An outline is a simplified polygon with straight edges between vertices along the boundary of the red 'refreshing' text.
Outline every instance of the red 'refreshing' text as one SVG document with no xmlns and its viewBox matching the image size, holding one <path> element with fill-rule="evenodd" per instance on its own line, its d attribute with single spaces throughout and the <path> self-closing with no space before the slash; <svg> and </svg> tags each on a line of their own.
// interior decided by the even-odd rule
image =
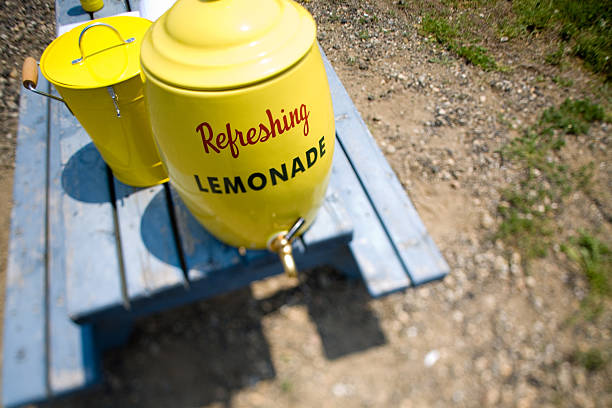
<svg viewBox="0 0 612 408">
<path fill-rule="evenodd" d="M 229 149 L 233 158 L 238 158 L 240 153 L 240 146 L 244 147 L 259 143 L 263 143 L 292 129 L 302 124 L 303 135 L 307 136 L 309 132 L 309 126 L 308 119 L 310 113 L 304 103 L 298 107 L 286 114 L 284 109 L 280 110 L 281 117 L 275 118 L 270 109 L 266 109 L 267 121 L 261 122 L 257 125 L 249 128 L 246 132 L 233 128 L 229 122 L 226 125 L 224 131 L 218 133 L 214 130 L 209 122 L 202 122 L 196 128 L 196 132 L 201 138 L 203 144 L 204 150 L 207 154 L 212 152 L 219 153 L 225 149 Z"/>
</svg>

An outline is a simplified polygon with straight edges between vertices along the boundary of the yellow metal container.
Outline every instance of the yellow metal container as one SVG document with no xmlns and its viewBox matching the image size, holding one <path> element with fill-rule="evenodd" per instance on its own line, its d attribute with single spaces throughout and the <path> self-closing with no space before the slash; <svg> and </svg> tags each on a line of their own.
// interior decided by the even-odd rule
<svg viewBox="0 0 612 408">
<path fill-rule="evenodd" d="M 304 8 L 290 0 L 218 0 L 214 1 L 180 0 L 156 21 L 145 36 L 141 50 L 141 61 L 145 78 L 145 96 L 154 136 L 172 184 L 195 217 L 214 235 L 224 242 L 237 247 L 278 249 L 271 242 L 285 235 L 299 217 L 305 220 L 303 231 L 311 224 L 323 200 L 329 179 L 335 140 L 334 118 L 329 88 L 321 56 L 315 40 L 316 26 L 311 16 Z"/>
<path fill-rule="evenodd" d="M 88 12 L 95 12 L 101 9 L 104 5 L 103 0 L 80 0 L 81 5 L 84 10 Z"/>
<path fill-rule="evenodd" d="M 41 57 L 40 66 L 42 74 L 53 84 L 67 105 L 87 132 L 117 179 L 126 184 L 143 187 L 158 184 L 167 180 L 167 175 L 158 155 L 145 109 L 139 58 L 140 45 L 144 34 L 151 24 L 149 20 L 128 16 L 118 16 L 94 20 L 79 26 L 59 37 L 48 46 Z"/>
</svg>

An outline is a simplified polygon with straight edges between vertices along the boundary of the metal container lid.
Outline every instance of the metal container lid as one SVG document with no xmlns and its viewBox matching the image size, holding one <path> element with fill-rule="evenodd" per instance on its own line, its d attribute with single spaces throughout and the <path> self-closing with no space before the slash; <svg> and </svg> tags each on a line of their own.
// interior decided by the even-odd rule
<svg viewBox="0 0 612 408">
<path fill-rule="evenodd" d="M 175 5 L 157 20 L 146 34 L 141 49 L 141 61 L 145 73 L 175 87 L 194 90 L 217 90 L 237 88 L 267 79 L 287 69 L 301 59 L 315 43 L 316 25 L 310 14 L 301 6 L 290 0 L 179 0 Z"/>
<path fill-rule="evenodd" d="M 45 50 L 40 61 L 41 72 L 52 84 L 74 89 L 89 89 L 103 87 L 119 83 L 138 75 L 140 71 L 139 53 L 143 36 L 152 23 L 144 18 L 129 16 L 115 16 L 90 21 L 76 27 L 54 40 Z"/>
</svg>

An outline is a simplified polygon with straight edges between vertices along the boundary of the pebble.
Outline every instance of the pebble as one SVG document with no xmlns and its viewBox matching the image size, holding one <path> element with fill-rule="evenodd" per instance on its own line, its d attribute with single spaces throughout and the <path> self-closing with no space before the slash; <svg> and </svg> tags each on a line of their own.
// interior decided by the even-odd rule
<svg viewBox="0 0 612 408">
<path fill-rule="evenodd" d="M 572 383 L 571 367 L 568 362 L 564 362 L 561 366 L 558 372 L 558 376 L 557 378 L 562 390 L 570 391 L 573 384 Z"/>
<path fill-rule="evenodd" d="M 406 328 L 406 333 L 407 337 L 412 338 L 416 337 L 418 335 L 418 331 L 417 327 L 413 326 Z"/>
<path fill-rule="evenodd" d="M 348 396 L 352 394 L 354 390 L 354 388 L 352 385 L 343 383 L 337 383 L 333 385 L 332 390 L 333 395 L 337 397 L 344 397 Z"/>
<path fill-rule="evenodd" d="M 498 254 L 495 259 L 494 263 L 494 267 L 497 272 L 504 274 L 508 272 L 509 268 L 507 260 L 502 256 Z"/>
<path fill-rule="evenodd" d="M 494 309 L 496 305 L 496 301 L 495 296 L 488 294 L 490 295 L 485 295 L 484 300 L 484 304 L 487 309 L 492 310 Z"/>
<path fill-rule="evenodd" d="M 459 323 L 463 322 L 464 318 L 464 314 L 460 311 L 459 310 L 455 310 L 452 315 L 453 319 L 455 322 Z"/>
<path fill-rule="evenodd" d="M 392 145 L 388 145 L 386 148 L 386 152 L 389 154 L 393 154 L 398 150 Z"/>
<path fill-rule="evenodd" d="M 481 217 L 481 224 L 485 229 L 489 229 L 493 227 L 495 225 L 495 221 L 488 212 L 484 212 Z"/>
<path fill-rule="evenodd" d="M 492 406 L 497 406 L 498 403 L 500 399 L 500 393 L 498 389 L 494 388 L 490 388 L 487 392 L 486 397 L 486 401 L 487 405 Z"/>
<path fill-rule="evenodd" d="M 431 367 L 440 359 L 440 355 L 439 351 L 434 349 L 430 351 L 425 355 L 424 360 L 424 365 L 427 367 Z"/>
<path fill-rule="evenodd" d="M 482 371 L 486 369 L 488 365 L 487 359 L 484 357 L 479 357 L 475 362 L 475 366 L 478 371 Z"/>
<path fill-rule="evenodd" d="M 588 395 L 581 391 L 576 391 L 578 392 L 574 392 L 574 399 L 578 407 L 583 408 L 595 408 L 596 406 L 591 396 Z"/>
<path fill-rule="evenodd" d="M 498 356 L 498 364 L 499 372 L 502 377 L 502 378 L 506 378 L 513 374 L 513 367 L 511 361 L 506 357 L 505 353 L 500 353 Z"/>
</svg>

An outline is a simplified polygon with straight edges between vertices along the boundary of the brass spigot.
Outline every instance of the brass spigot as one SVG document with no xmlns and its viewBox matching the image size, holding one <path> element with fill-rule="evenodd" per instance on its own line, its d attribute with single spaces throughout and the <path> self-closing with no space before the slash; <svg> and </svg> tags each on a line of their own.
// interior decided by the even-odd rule
<svg viewBox="0 0 612 408">
<path fill-rule="evenodd" d="M 297 278 L 297 268 L 293 257 L 291 244 L 296 234 L 306 221 L 301 216 L 294 224 L 288 232 L 282 232 L 272 239 L 268 245 L 270 250 L 278 254 L 285 273 L 288 277 Z"/>
</svg>

